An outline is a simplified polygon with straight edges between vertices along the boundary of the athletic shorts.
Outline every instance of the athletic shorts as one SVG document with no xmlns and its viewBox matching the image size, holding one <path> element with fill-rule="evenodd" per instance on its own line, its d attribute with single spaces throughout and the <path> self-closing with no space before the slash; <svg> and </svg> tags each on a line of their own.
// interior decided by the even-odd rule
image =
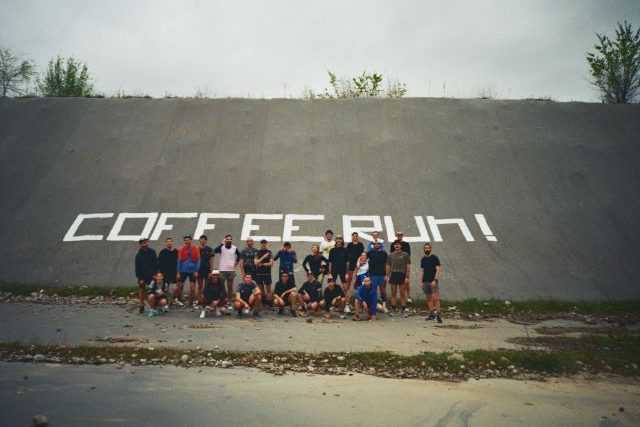
<svg viewBox="0 0 640 427">
<path fill-rule="evenodd" d="M 436 292 L 439 292 L 439 283 L 436 279 L 436 286 L 434 287 L 431 286 L 431 282 L 429 282 L 423 283 L 423 292 L 427 295 L 431 295 Z"/>
<path fill-rule="evenodd" d="M 287 306 L 291 305 L 291 299 L 290 301 L 291 291 L 283 296 L 281 295 L 276 295 L 279 297 L 283 300 L 285 306 Z"/>
<path fill-rule="evenodd" d="M 361 284 L 362 286 L 362 280 L 363 282 L 364 278 L 368 277 L 368 274 L 362 274 L 356 276 L 356 280 L 354 286 L 354 288 L 358 288 Z"/>
<path fill-rule="evenodd" d="M 235 277 L 236 273 L 235 271 L 221 271 L 220 274 L 221 279 L 224 281 L 233 281 Z"/>
<path fill-rule="evenodd" d="M 405 279 L 407 275 L 403 272 L 391 272 L 389 280 L 389 283 L 393 285 L 400 285 L 404 284 Z"/>
<path fill-rule="evenodd" d="M 213 301 L 217 300 L 219 301 L 218 306 L 221 306 L 225 304 L 227 300 L 224 296 L 220 297 L 219 295 L 215 295 L 207 294 L 205 291 L 204 296 L 204 300 L 206 304 L 206 305 L 210 305 Z"/>
<path fill-rule="evenodd" d="M 195 273 L 191 272 L 193 273 L 180 272 L 180 282 L 182 283 L 186 282 L 187 279 L 189 279 L 191 283 L 194 283 L 196 281 L 195 278 Z"/>
<path fill-rule="evenodd" d="M 346 283 L 346 272 L 341 272 L 343 271 L 335 272 L 335 271 L 331 274 L 336 282 L 339 277 L 342 285 Z"/>
<path fill-rule="evenodd" d="M 255 279 L 256 284 L 261 285 L 271 285 L 272 283 L 271 273 L 260 273 L 256 274 Z"/>
<path fill-rule="evenodd" d="M 357 261 L 353 263 L 349 262 L 347 264 L 347 271 L 352 273 L 353 272 L 354 272 L 357 266 Z"/>
</svg>

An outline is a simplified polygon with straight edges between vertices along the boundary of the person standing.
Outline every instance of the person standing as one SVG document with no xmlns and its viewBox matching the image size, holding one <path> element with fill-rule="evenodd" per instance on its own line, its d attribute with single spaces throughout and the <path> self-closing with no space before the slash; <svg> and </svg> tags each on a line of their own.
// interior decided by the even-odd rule
<svg viewBox="0 0 640 427">
<path fill-rule="evenodd" d="M 261 291 L 265 303 L 270 304 L 272 300 L 272 289 L 271 291 L 272 279 L 271 271 L 273 263 L 274 264 L 272 251 L 268 249 L 268 241 L 264 238 L 260 243 L 260 248 L 257 253 L 254 261 L 256 268 L 256 282 Z"/>
<path fill-rule="evenodd" d="M 178 271 L 177 278 L 178 283 L 174 295 L 174 300 L 179 305 L 183 305 L 180 299 L 182 295 L 184 284 L 188 278 L 189 281 L 190 288 L 189 301 L 189 305 L 192 305 L 195 292 L 196 283 L 200 266 L 200 250 L 193 244 L 191 235 L 186 235 L 183 239 L 183 244 L 179 250 L 177 268 Z"/>
<path fill-rule="evenodd" d="M 302 264 L 303 268 L 307 274 L 311 273 L 321 285 L 327 268 L 328 260 L 324 257 L 320 251 L 319 245 L 313 244 L 311 248 L 311 254 L 306 256 Z"/>
<path fill-rule="evenodd" d="M 279 274 L 286 272 L 289 278 L 288 281 L 295 285 L 294 268 L 294 264 L 298 263 L 297 255 L 290 242 L 284 242 L 283 246 L 276 254 L 273 261 L 279 260 Z"/>
<path fill-rule="evenodd" d="M 391 305 L 393 310 L 397 310 L 397 303 L 398 289 L 400 294 L 400 300 L 401 310 L 404 312 L 409 311 L 406 307 L 406 300 L 407 284 L 409 280 L 411 261 L 410 255 L 403 251 L 401 243 L 397 240 L 393 245 L 393 250 L 387 259 L 387 279 L 391 286 L 392 295 L 391 296 Z"/>
<path fill-rule="evenodd" d="M 178 252 L 174 245 L 173 239 L 169 237 L 165 242 L 166 247 L 162 249 L 158 255 L 158 270 L 162 273 L 166 292 L 169 296 L 171 291 L 171 286 L 177 283 L 177 274 Z"/>
<path fill-rule="evenodd" d="M 396 234 L 396 240 L 391 244 L 391 248 L 393 248 L 395 243 L 398 242 L 401 244 L 401 250 L 407 253 L 411 258 L 411 247 L 409 243 L 403 240 L 403 236 L 404 236 L 403 232 L 399 231 Z M 412 277 L 408 276 L 408 280 L 406 286 L 406 293 L 407 297 L 406 301 L 409 305 L 413 303 L 411 296 L 411 278 Z"/>
<path fill-rule="evenodd" d="M 214 258 L 213 250 L 207 243 L 208 239 L 206 235 L 201 235 L 199 239 L 200 263 L 197 280 L 198 284 L 196 292 L 196 302 L 203 304 L 203 299 L 202 295 L 205 284 L 209 277 L 211 270 L 211 263 L 213 256 Z"/>
<path fill-rule="evenodd" d="M 422 284 L 423 282 L 423 288 L 426 298 L 426 303 L 430 313 L 427 320 L 437 320 L 438 323 L 443 323 L 440 314 L 440 295 L 439 280 L 441 273 L 441 264 L 439 258 L 432 253 L 432 246 L 429 242 L 424 245 L 424 255 L 421 260 L 421 267 L 423 271 Z"/>
<path fill-rule="evenodd" d="M 334 248 L 330 250 L 328 260 L 328 270 L 330 275 L 332 275 L 335 280 L 340 279 L 340 284 L 343 289 L 347 281 L 347 271 L 348 255 L 347 250 L 344 245 L 344 239 L 340 236 L 337 235 Z"/>
<path fill-rule="evenodd" d="M 368 243 L 367 248 L 367 252 L 373 250 L 375 243 L 380 243 L 381 248 L 384 252 L 384 242 L 380 237 L 380 232 L 376 230 L 372 232 L 372 238 L 373 240 Z"/>
<path fill-rule="evenodd" d="M 246 246 L 240 253 L 240 266 L 241 278 L 248 274 L 252 275 L 253 278 L 256 273 L 255 260 L 256 254 L 258 250 L 254 245 L 254 241 L 250 236 L 246 241 Z"/>
<path fill-rule="evenodd" d="M 335 243 L 336 243 L 333 239 L 334 234 L 332 230 L 329 229 L 325 231 L 324 236 L 319 248 L 323 256 L 328 259 L 331 249 L 335 248 Z"/>
<path fill-rule="evenodd" d="M 387 252 L 382 249 L 382 244 L 379 240 L 374 242 L 373 249 L 368 252 L 369 266 L 369 275 L 371 283 L 371 289 L 377 296 L 378 289 L 380 289 L 380 295 L 382 302 L 383 312 L 388 313 L 386 306 L 386 267 L 388 255 Z"/>
<path fill-rule="evenodd" d="M 354 272 L 359 259 L 361 255 L 365 250 L 363 243 L 359 241 L 359 236 L 357 232 L 353 232 L 351 235 L 351 242 L 348 243 L 346 247 L 347 253 L 347 281 L 346 286 L 343 284 L 343 288 L 345 295 L 348 295 L 350 286 L 351 286 L 354 276 Z"/>
<path fill-rule="evenodd" d="M 218 269 L 220 272 L 221 279 L 226 283 L 227 291 L 227 295 L 235 295 L 233 282 L 236 274 L 236 269 L 240 261 L 240 253 L 237 247 L 232 243 L 233 239 L 231 234 L 227 234 L 221 244 L 214 249 L 214 254 L 219 254 Z"/>
<path fill-rule="evenodd" d="M 158 262 L 155 250 L 149 247 L 149 238 L 143 238 L 139 240 L 139 247 L 135 257 L 135 273 L 137 280 L 139 292 L 139 313 L 144 313 L 144 304 L 147 287 L 152 281 L 158 270 Z"/>
</svg>

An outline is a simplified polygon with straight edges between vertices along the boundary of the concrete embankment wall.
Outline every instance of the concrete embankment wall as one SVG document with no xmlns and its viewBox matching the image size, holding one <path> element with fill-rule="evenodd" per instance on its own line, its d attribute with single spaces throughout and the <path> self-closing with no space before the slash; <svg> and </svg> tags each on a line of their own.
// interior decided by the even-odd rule
<svg viewBox="0 0 640 427">
<path fill-rule="evenodd" d="M 382 228 L 384 240 L 393 227 L 418 241 L 413 243 L 413 293 L 418 294 L 418 272 L 422 241 L 431 240 L 444 268 L 443 295 L 451 299 L 465 297 L 595 299 L 640 297 L 638 249 L 640 242 L 640 107 L 575 103 L 434 99 L 338 101 L 264 100 L 184 100 L 26 99 L 0 101 L 0 176 L 2 184 L 0 219 L 0 281 L 52 284 L 133 285 L 133 262 L 137 234 L 156 234 L 152 245 L 159 250 L 165 237 L 179 238 L 204 224 L 212 244 L 229 231 L 238 243 L 242 233 L 270 237 L 275 251 L 283 238 L 292 238 L 300 259 L 309 252 L 310 241 L 329 227 L 340 234 L 354 228 Z M 163 231 L 160 222 L 174 227 Z"/>
</svg>

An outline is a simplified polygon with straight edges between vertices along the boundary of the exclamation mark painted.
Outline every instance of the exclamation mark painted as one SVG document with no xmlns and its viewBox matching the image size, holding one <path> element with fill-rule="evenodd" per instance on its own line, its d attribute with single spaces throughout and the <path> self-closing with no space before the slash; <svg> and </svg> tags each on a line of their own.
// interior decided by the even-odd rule
<svg viewBox="0 0 640 427">
<path fill-rule="evenodd" d="M 499 241 L 492 231 L 489 226 L 484 215 L 482 214 L 474 214 L 475 218 L 482 232 L 485 236 L 486 240 L 494 242 L 495 242 Z"/>
</svg>

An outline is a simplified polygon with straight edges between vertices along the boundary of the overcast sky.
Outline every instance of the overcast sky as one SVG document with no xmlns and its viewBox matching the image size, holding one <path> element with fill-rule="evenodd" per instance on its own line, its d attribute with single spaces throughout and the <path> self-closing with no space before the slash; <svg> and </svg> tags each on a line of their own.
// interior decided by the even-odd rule
<svg viewBox="0 0 640 427">
<path fill-rule="evenodd" d="M 377 71 L 407 83 L 410 96 L 477 97 L 483 90 L 500 98 L 549 97 L 559 100 L 593 101 L 598 98 L 589 83 L 585 55 L 595 41 L 594 32 L 612 33 L 616 22 L 626 19 L 640 26 L 640 0 L 432 1 L 297 1 L 64 1 L 0 0 L 0 45 L 33 59 L 41 71 L 54 55 L 72 55 L 87 63 L 94 78 L 97 91 L 110 95 L 119 90 L 136 94 L 193 96 L 198 89 L 209 96 L 300 97 L 305 88 L 320 89 L 327 86 L 327 68 L 342 76 L 352 75 L 362 70 Z"/>
</svg>

